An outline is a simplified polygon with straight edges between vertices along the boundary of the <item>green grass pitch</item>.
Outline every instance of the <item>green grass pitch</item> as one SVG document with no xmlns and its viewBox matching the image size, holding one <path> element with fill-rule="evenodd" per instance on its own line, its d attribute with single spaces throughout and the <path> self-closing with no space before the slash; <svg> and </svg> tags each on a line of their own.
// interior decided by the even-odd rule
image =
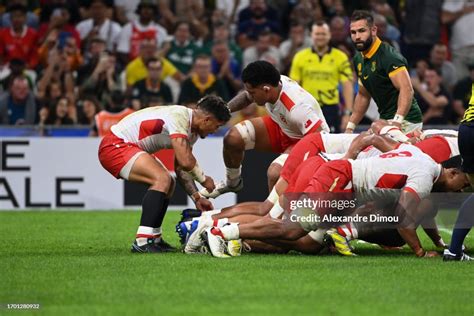
<svg viewBox="0 0 474 316">
<path fill-rule="evenodd" d="M 445 263 L 439 258 L 417 259 L 408 251 L 383 251 L 373 245 L 357 244 L 358 257 L 346 258 L 337 256 L 269 255 L 248 254 L 235 258 L 222 260 L 203 255 L 188 256 L 181 253 L 141 255 L 131 254 L 129 249 L 140 216 L 139 212 L 118 211 L 102 212 L 0 212 L 0 235 L 1 239 L 0 258 L 0 314 L 95 315 L 226 315 L 382 315 L 474 315 L 474 265 L 468 262 Z M 179 217 L 178 212 L 170 212 L 165 221 L 164 232 L 166 239 L 177 246 L 178 240 L 173 227 Z M 8 303 L 41 303 L 39 311 L 12 311 L 5 308 Z M 466 244 L 473 249 L 474 241 L 470 236 Z M 430 244 L 421 232 L 425 246 Z"/>
</svg>

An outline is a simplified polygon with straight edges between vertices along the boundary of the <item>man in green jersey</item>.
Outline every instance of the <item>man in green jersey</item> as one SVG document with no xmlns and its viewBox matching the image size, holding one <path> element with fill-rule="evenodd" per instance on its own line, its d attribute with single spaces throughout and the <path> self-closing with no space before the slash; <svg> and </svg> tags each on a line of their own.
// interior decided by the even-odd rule
<svg viewBox="0 0 474 316">
<path fill-rule="evenodd" d="M 406 133 L 422 127 L 422 114 L 414 96 L 414 92 L 408 72 L 406 59 L 386 43 L 382 43 L 377 36 L 377 28 L 374 24 L 373 16 L 369 12 L 357 9 L 352 15 L 350 28 L 351 38 L 356 48 L 360 53 L 356 54 L 353 60 L 359 81 L 359 90 L 354 102 L 353 111 L 346 128 L 346 132 L 353 132 L 356 126 L 362 119 L 368 108 L 371 97 L 377 105 L 380 118 L 388 120 L 394 125 L 399 127 Z"/>
</svg>

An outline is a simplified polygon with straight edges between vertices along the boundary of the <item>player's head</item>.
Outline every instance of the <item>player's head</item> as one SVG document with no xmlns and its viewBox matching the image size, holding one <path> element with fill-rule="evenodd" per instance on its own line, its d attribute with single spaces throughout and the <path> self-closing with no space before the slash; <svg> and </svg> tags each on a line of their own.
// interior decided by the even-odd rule
<svg viewBox="0 0 474 316">
<path fill-rule="evenodd" d="M 208 95 L 199 100 L 197 104 L 197 110 L 195 111 L 196 121 L 196 131 L 202 139 L 203 138 L 217 131 L 217 129 L 224 125 L 230 120 L 231 114 L 226 102 L 220 97 L 212 95 Z"/>
<path fill-rule="evenodd" d="M 327 47 L 328 46 L 331 39 L 331 34 L 329 26 L 326 22 L 320 21 L 313 23 L 311 31 L 311 36 L 313 44 L 313 46 L 317 49 L 323 49 Z"/>
<path fill-rule="evenodd" d="M 246 67 L 244 69 L 242 73 L 242 80 L 244 83 L 247 91 L 258 105 L 263 105 L 276 97 L 274 95 L 279 93 L 278 88 L 280 81 L 280 73 L 270 62 L 260 60 L 251 63 Z"/>
<path fill-rule="evenodd" d="M 433 186 L 433 192 L 457 192 L 470 186 L 469 178 L 467 177 L 466 173 L 462 172 L 459 168 L 455 167 L 445 168 L 443 166 L 442 171 L 440 176 Z"/>
<path fill-rule="evenodd" d="M 369 49 L 373 42 L 377 34 L 377 28 L 374 24 L 374 19 L 371 13 L 367 11 L 363 10 L 357 10 L 352 13 L 350 27 L 351 38 L 355 46 L 358 51 L 365 51 Z"/>
</svg>

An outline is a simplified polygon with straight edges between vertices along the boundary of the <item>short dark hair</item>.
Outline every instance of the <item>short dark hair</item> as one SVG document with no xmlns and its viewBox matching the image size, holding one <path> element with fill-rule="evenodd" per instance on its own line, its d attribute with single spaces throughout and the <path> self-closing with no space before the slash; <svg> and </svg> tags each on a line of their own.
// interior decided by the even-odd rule
<svg viewBox="0 0 474 316">
<path fill-rule="evenodd" d="M 9 6 L 8 6 L 7 10 L 9 13 L 17 11 L 19 11 L 24 14 L 26 15 L 28 11 L 27 7 L 21 4 L 14 4 Z"/>
<path fill-rule="evenodd" d="M 162 64 L 162 62 L 159 58 L 155 57 L 153 57 L 149 59 L 146 62 L 146 66 L 149 67 L 150 63 L 154 63 L 159 62 Z"/>
<path fill-rule="evenodd" d="M 216 119 L 222 122 L 227 122 L 231 119 L 231 114 L 226 102 L 222 98 L 218 96 L 212 95 L 208 95 L 198 100 L 197 107 L 208 113 L 213 115 Z"/>
<path fill-rule="evenodd" d="M 266 61 L 260 60 L 251 63 L 247 65 L 244 69 L 242 73 L 242 81 L 249 84 L 254 87 L 263 84 L 268 84 L 274 87 L 278 86 L 280 79 L 280 72 L 270 63 Z"/>
<path fill-rule="evenodd" d="M 442 162 L 441 163 L 442 167 L 445 168 L 450 169 L 448 168 L 453 168 L 461 170 L 462 163 L 462 159 L 460 155 L 456 155 Z"/>
<path fill-rule="evenodd" d="M 374 18 L 372 14 L 368 11 L 364 10 L 355 10 L 352 15 L 350 21 L 353 22 L 361 20 L 366 20 L 369 26 L 372 27 L 374 24 Z"/>
</svg>

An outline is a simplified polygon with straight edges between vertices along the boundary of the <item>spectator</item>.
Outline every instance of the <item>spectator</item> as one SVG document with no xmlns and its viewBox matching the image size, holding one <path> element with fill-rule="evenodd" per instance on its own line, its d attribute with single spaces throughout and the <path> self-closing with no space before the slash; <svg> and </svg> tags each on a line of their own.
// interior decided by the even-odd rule
<svg viewBox="0 0 474 316">
<path fill-rule="evenodd" d="M 196 58 L 191 76 L 182 83 L 178 103 L 180 104 L 192 106 L 196 104 L 204 95 L 213 94 L 220 96 L 225 100 L 229 100 L 229 95 L 224 82 L 211 73 L 211 58 L 206 55 L 198 55 Z"/>
<path fill-rule="evenodd" d="M 289 38 L 281 43 L 279 47 L 279 52 L 282 62 L 282 74 L 288 74 L 290 69 L 291 63 L 295 54 L 299 51 L 312 45 L 311 37 L 307 33 L 306 28 L 303 24 L 299 23 L 293 23 L 290 27 Z"/>
<path fill-rule="evenodd" d="M 451 31 L 450 46 L 452 54 L 452 59 L 455 66 L 458 80 L 462 79 L 469 75 L 468 66 L 471 57 L 474 56 L 474 33 L 473 29 L 474 23 L 474 3 L 469 0 L 445 0 L 442 7 L 442 16 L 441 14 L 442 22 L 451 26 Z M 433 25 L 429 24 L 431 29 Z"/>
<path fill-rule="evenodd" d="M 68 98 L 69 111 L 69 115 L 75 122 L 77 118 L 75 103 L 75 91 L 74 79 L 65 52 L 60 52 L 54 48 L 49 56 L 49 60 L 47 68 L 44 70 L 43 74 L 38 82 L 37 98 L 42 107 L 48 107 L 58 99 L 58 98 L 63 96 Z"/>
<path fill-rule="evenodd" d="M 106 42 L 98 37 L 94 37 L 96 38 L 91 39 L 90 44 L 84 54 L 84 62 L 79 68 L 77 72 L 76 84 L 79 86 L 88 78 L 91 76 L 97 65 L 99 61 L 101 56 L 105 53 L 106 49 Z"/>
<path fill-rule="evenodd" d="M 64 43 L 58 43 L 59 40 L 64 41 L 65 38 L 69 36 L 74 38 L 77 48 L 81 49 L 81 38 L 79 34 L 71 20 L 71 14 L 69 10 L 72 9 L 61 4 L 57 4 L 50 7 L 49 9 L 50 14 L 45 21 L 41 23 L 38 31 L 38 43 L 44 43 L 50 34 L 50 33 L 54 32 L 55 37 L 54 39 L 56 43 L 60 46 L 64 46 Z"/>
<path fill-rule="evenodd" d="M 468 62 L 469 75 L 462 79 L 454 86 L 453 93 L 453 106 L 456 117 L 458 121 L 463 118 L 464 111 L 469 107 L 469 103 L 472 93 L 472 86 L 474 82 L 474 58 L 472 58 L 470 62 Z"/>
<path fill-rule="evenodd" d="M 196 40 L 206 37 L 209 31 L 205 22 L 205 2 L 202 0 L 190 0 L 180 1 L 160 0 L 158 3 L 160 15 L 159 23 L 169 30 L 174 28 L 172 27 L 180 20 L 185 20 L 189 22 L 191 26 L 191 32 Z"/>
<path fill-rule="evenodd" d="M 280 69 L 281 63 L 279 51 L 276 47 L 271 44 L 271 38 L 272 34 L 266 31 L 265 32 L 261 32 L 258 36 L 257 42 L 253 45 L 244 50 L 243 59 L 244 63 L 243 65 L 244 69 L 249 63 L 259 60 L 265 60 L 269 62 L 274 65 L 278 69 Z"/>
<path fill-rule="evenodd" d="M 352 49 L 353 45 L 351 39 L 350 39 L 348 22 L 344 18 L 339 16 L 334 16 L 336 17 L 332 18 L 329 24 L 330 29 L 331 37 L 330 45 L 337 48 L 341 46 L 347 47 L 351 47 L 351 50 L 348 56 L 353 56 L 354 50 Z"/>
<path fill-rule="evenodd" d="M 236 59 L 232 58 L 230 52 L 227 41 L 223 40 L 224 41 L 215 41 L 212 50 L 212 70 L 213 74 L 224 82 L 229 93 L 229 97 L 234 97 L 242 87 L 241 79 L 241 69 L 240 65 Z"/>
<path fill-rule="evenodd" d="M 410 72 L 410 76 L 411 78 L 415 77 L 416 78 L 422 83 L 424 82 L 424 76 L 425 72 L 430 66 L 429 62 L 427 60 L 423 59 L 420 59 L 416 61 L 414 69 L 413 68 Z"/>
<path fill-rule="evenodd" d="M 111 127 L 125 117 L 135 111 L 125 106 L 125 100 L 124 96 L 121 91 L 116 90 L 112 92 L 105 106 L 105 108 L 95 115 L 94 124 L 90 132 L 90 136 L 103 136 L 109 133 Z"/>
<path fill-rule="evenodd" d="M 41 63 L 43 67 L 47 67 L 49 58 L 52 51 L 57 51 L 62 54 L 64 53 L 65 58 L 71 71 L 75 71 L 83 64 L 83 59 L 80 51 L 76 44 L 76 40 L 72 37 L 70 33 L 66 32 L 61 32 L 54 28 L 48 35 L 46 42 L 38 49 L 39 57 Z"/>
<path fill-rule="evenodd" d="M 353 103 L 353 75 L 351 66 L 347 55 L 338 49 L 329 46 L 331 36 L 328 23 L 320 22 L 313 23 L 311 35 L 313 44 L 311 48 L 304 49 L 296 54 L 291 65 L 290 77 L 296 81 L 316 99 L 320 105 L 331 131 L 337 133 L 341 131 L 341 125 L 345 126 L 349 118 Z M 346 108 L 344 112 L 343 120 L 341 120 L 340 108 L 339 85 L 342 85 L 342 90 Z"/>
<path fill-rule="evenodd" d="M 431 65 L 437 68 L 441 69 L 442 77 L 443 81 L 443 85 L 451 92 L 453 87 L 457 80 L 456 69 L 453 63 L 447 60 L 448 54 L 448 49 L 446 45 L 441 43 L 436 43 L 433 47 L 430 53 L 430 60 Z"/>
<path fill-rule="evenodd" d="M 136 9 L 140 1 L 138 0 L 116 0 L 114 1 L 115 7 L 115 11 L 117 19 L 116 20 L 122 25 L 124 25 L 130 22 L 134 21 L 138 19 L 138 16 L 136 12 L 137 11 Z"/>
<path fill-rule="evenodd" d="M 212 39 L 205 43 L 202 50 L 203 54 L 211 55 L 212 48 L 213 44 L 217 41 L 226 41 L 228 45 L 230 52 L 230 56 L 238 62 L 241 67 L 242 63 L 242 51 L 240 47 L 230 38 L 229 29 L 226 23 L 222 22 L 218 22 L 213 25 L 212 34 Z"/>
<path fill-rule="evenodd" d="M 300 23 L 308 27 L 315 21 L 319 21 L 324 20 L 325 16 L 323 14 L 322 9 L 318 1 L 307 0 L 303 0 L 298 2 L 298 3 L 293 9 L 290 14 L 290 23 Z"/>
<path fill-rule="evenodd" d="M 170 44 L 166 54 L 167 59 L 182 73 L 185 75 L 187 75 L 191 69 L 194 62 L 194 58 L 198 53 L 199 48 L 194 42 L 191 37 L 190 29 L 191 25 L 188 21 L 178 21 L 174 27 L 174 39 Z"/>
<path fill-rule="evenodd" d="M 117 50 L 120 54 L 121 61 L 125 64 L 139 56 L 141 42 L 145 39 L 155 38 L 157 47 L 160 48 L 167 39 L 168 34 L 165 28 L 153 21 L 154 17 L 158 14 L 158 8 L 156 4 L 153 0 L 141 0 L 137 8 L 138 20 L 132 21 L 124 26 L 120 34 Z"/>
<path fill-rule="evenodd" d="M 242 10 L 239 15 L 238 30 L 238 45 L 244 49 L 255 43 L 260 33 L 264 31 L 271 32 L 271 42 L 275 45 L 279 45 L 280 39 L 279 33 L 280 31 L 280 27 L 277 12 L 272 8 L 267 5 L 265 0 L 250 0 L 249 7 Z"/>
<path fill-rule="evenodd" d="M 112 91 L 120 89 L 118 77 L 118 73 L 116 70 L 116 59 L 115 55 L 106 53 L 102 53 L 101 57 L 94 70 L 92 74 L 89 78 L 84 81 L 80 88 L 80 93 L 85 95 L 90 94 L 94 94 L 103 105 L 106 101 L 109 98 Z"/>
<path fill-rule="evenodd" d="M 60 98 L 48 108 L 49 107 L 43 107 L 40 111 L 40 120 L 39 122 L 40 126 L 49 125 L 60 126 L 67 125 L 71 125 L 75 122 L 70 118 L 68 114 L 69 102 L 67 98 L 63 97 Z"/>
<path fill-rule="evenodd" d="M 0 65 L 8 63 L 13 58 L 25 61 L 28 69 L 33 69 L 38 65 L 37 42 L 37 32 L 26 25 L 27 8 L 20 4 L 8 7 L 8 12 L 10 13 L 12 22 L 11 27 L 0 29 Z"/>
<path fill-rule="evenodd" d="M 426 124 L 436 124 L 434 125 L 448 124 L 451 116 L 452 116 L 451 97 L 448 91 L 441 84 L 442 80 L 441 69 L 430 68 L 425 71 L 424 77 L 425 85 L 422 85 L 420 81 L 416 78 L 412 78 L 413 88 L 417 94 L 417 98 L 420 108 L 423 113 L 423 123 Z"/>
<path fill-rule="evenodd" d="M 393 26 L 389 24 L 384 16 L 380 14 L 374 14 L 374 23 L 377 28 L 377 35 L 382 41 L 386 42 L 392 46 L 398 52 L 400 52 L 400 47 L 398 43 L 398 40 L 400 36 L 400 32 Z M 392 33 L 392 35 L 389 34 Z"/>
<path fill-rule="evenodd" d="M 13 79 L 19 76 L 24 76 L 28 79 L 30 90 L 34 90 L 35 86 L 30 71 L 26 71 L 26 64 L 24 60 L 18 59 L 11 59 L 9 65 L 10 74 L 1 80 L 0 81 L 0 92 L 3 91 L 7 90 L 10 86 Z"/>
<path fill-rule="evenodd" d="M 171 104 L 173 100 L 171 89 L 167 84 L 161 81 L 162 63 L 160 59 L 156 58 L 150 58 L 147 62 L 148 75 L 146 79 L 143 79 L 134 84 L 132 88 L 132 107 L 135 111 L 145 107 Z"/>
<path fill-rule="evenodd" d="M 402 49 L 403 53 L 407 60 L 411 62 L 421 59 L 428 59 L 430 50 L 435 43 L 439 42 L 441 26 L 440 21 L 441 7 L 443 3 L 443 0 L 432 0 L 428 1 L 410 0 L 405 0 L 405 7 L 404 32 Z"/>
<path fill-rule="evenodd" d="M 126 68 L 126 75 L 127 87 L 129 88 L 138 81 L 144 79 L 148 76 L 148 71 L 146 67 L 147 61 L 152 58 L 159 58 L 159 55 L 157 51 L 156 39 L 154 37 L 150 38 L 143 39 L 140 45 L 140 55 L 135 59 L 128 64 Z M 170 76 L 179 82 L 183 80 L 183 75 L 178 71 L 174 65 L 165 58 L 160 58 L 162 65 L 162 70 L 161 79 L 164 80 Z"/>
<path fill-rule="evenodd" d="M 79 103 L 79 115 L 78 124 L 84 125 L 88 125 L 91 127 L 93 126 L 94 122 L 95 115 L 100 112 L 101 108 L 99 101 L 94 96 L 88 95 L 89 96 L 84 96 L 80 102 Z"/>
<path fill-rule="evenodd" d="M 114 51 L 117 43 L 118 37 L 121 31 L 121 28 L 119 24 L 111 20 L 107 16 L 107 8 L 112 7 L 111 0 L 91 0 L 88 5 L 89 18 L 79 23 L 76 28 L 86 49 L 92 38 L 99 37 L 105 41 L 109 51 Z"/>
<path fill-rule="evenodd" d="M 27 0 L 9 0 L 8 3 L 9 6 L 19 5 L 24 6 L 27 10 L 26 21 L 26 25 L 31 28 L 37 30 L 39 25 L 39 18 L 34 12 L 28 11 L 28 2 Z M 0 25 L 2 27 L 9 28 L 12 26 L 12 22 L 11 13 L 7 12 L 2 15 L 1 14 Z"/>
<path fill-rule="evenodd" d="M 36 118 L 36 104 L 34 96 L 29 87 L 27 78 L 23 76 L 18 76 L 12 80 L 12 82 L 9 91 L 0 95 L 0 124 L 5 125 L 34 125 Z"/>
</svg>

